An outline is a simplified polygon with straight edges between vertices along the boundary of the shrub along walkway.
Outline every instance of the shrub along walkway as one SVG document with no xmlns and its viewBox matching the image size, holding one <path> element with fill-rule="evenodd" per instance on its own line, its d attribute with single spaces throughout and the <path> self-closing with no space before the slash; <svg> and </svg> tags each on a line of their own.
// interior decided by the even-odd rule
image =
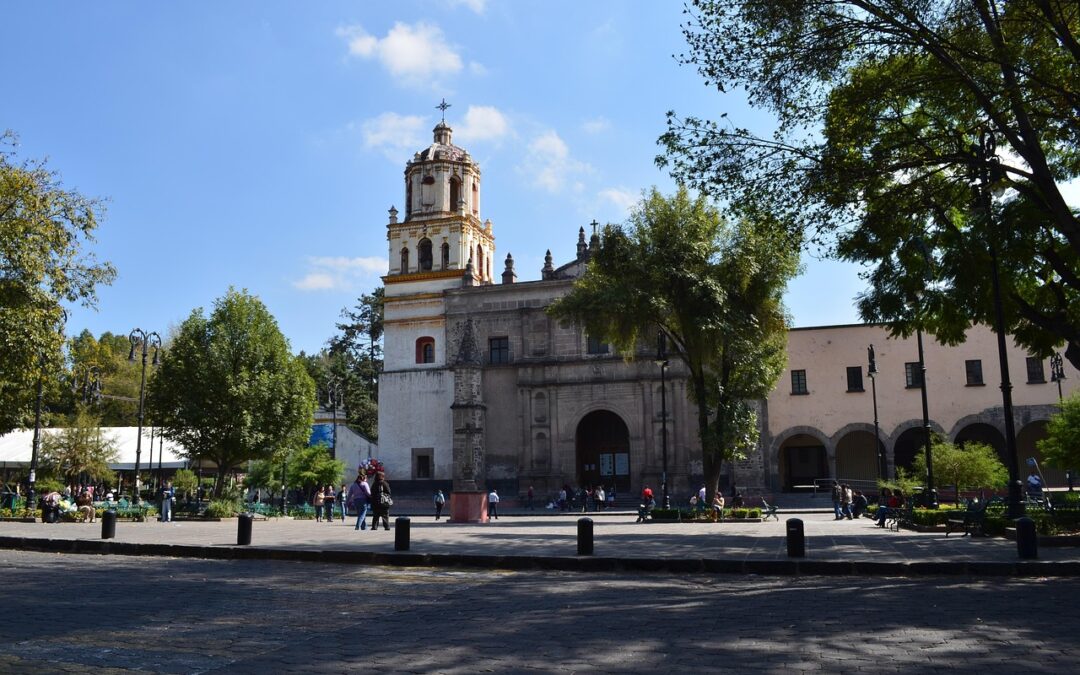
<svg viewBox="0 0 1080 675">
<path fill-rule="evenodd" d="M 802 574 L 880 574 L 884 575 L 967 574 L 1042 576 L 1080 576 L 1080 548 L 1042 548 L 1036 561 L 1019 561 L 1015 542 L 999 538 L 945 536 L 941 533 L 891 532 L 877 527 L 869 519 L 834 521 L 831 514 L 797 514 L 805 522 L 806 558 L 788 558 L 785 515 L 779 522 L 745 523 L 634 523 L 635 514 L 608 514 L 594 519 L 594 556 L 577 556 L 577 523 L 581 515 L 507 515 L 488 524 L 455 524 L 426 515 L 411 518 L 410 551 L 395 551 L 395 531 L 354 531 L 355 518 L 331 523 L 282 519 L 254 522 L 251 546 L 237 546 L 238 521 L 117 523 L 116 538 L 102 541 L 100 524 L 0 523 L 0 548 L 73 552 L 218 558 L 267 558 L 398 565 L 601 570 L 624 569 Z"/>
</svg>

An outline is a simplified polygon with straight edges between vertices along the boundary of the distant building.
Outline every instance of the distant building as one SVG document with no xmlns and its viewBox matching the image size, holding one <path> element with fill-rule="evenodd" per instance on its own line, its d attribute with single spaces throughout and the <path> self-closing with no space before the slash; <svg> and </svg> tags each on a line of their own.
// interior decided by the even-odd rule
<svg viewBox="0 0 1080 675">
<path fill-rule="evenodd" d="M 452 129 L 442 122 L 434 128 L 434 142 L 407 162 L 404 174 L 404 215 L 392 206 L 386 226 L 390 264 L 385 283 L 384 370 L 379 382 L 379 440 L 382 458 L 398 490 L 428 491 L 436 487 L 470 490 L 496 487 L 506 494 L 522 494 L 531 484 L 538 494 L 551 494 L 564 485 L 603 485 L 636 494 L 644 485 L 659 487 L 663 463 L 661 373 L 653 358 L 655 347 L 643 346 L 637 360 L 627 361 L 574 325 L 553 320 L 544 310 L 581 276 L 599 236 L 579 228 L 576 259 L 556 267 L 549 253 L 536 281 L 519 281 L 511 254 L 497 272 L 494 226 L 480 216 L 481 169 L 464 149 L 452 144 Z M 767 400 L 758 402 L 761 430 L 760 448 L 746 460 L 724 468 L 722 481 L 755 491 L 784 492 L 826 477 L 873 479 L 877 476 L 870 383 L 866 379 L 866 346 L 877 346 L 879 424 L 886 466 L 909 465 L 921 437 L 920 390 L 910 387 L 916 340 L 888 340 L 883 327 L 860 325 L 791 330 L 789 337 L 789 370 Z M 983 440 L 1004 449 L 995 345 L 988 330 L 974 328 L 967 343 L 953 349 L 925 340 L 931 424 L 954 440 Z M 667 450 L 669 483 L 673 495 L 690 494 L 702 479 L 694 407 L 688 400 L 684 366 L 673 358 L 667 377 Z M 1010 352 L 1018 437 L 1022 458 L 1031 456 L 1057 401 L 1057 387 L 1046 382 L 1046 363 L 1032 360 L 1014 345 Z M 1079 376 L 1069 367 L 1065 390 L 1071 391 Z"/>
</svg>

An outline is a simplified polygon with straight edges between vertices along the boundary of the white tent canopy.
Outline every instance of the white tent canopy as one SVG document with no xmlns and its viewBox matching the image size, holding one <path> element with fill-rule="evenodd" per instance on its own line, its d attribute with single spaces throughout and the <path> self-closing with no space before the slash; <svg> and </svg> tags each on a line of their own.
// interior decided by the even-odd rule
<svg viewBox="0 0 1080 675">
<path fill-rule="evenodd" d="M 185 468 L 189 462 L 181 456 L 182 447 L 161 437 L 155 433 L 153 437 L 153 448 L 151 452 L 151 427 L 143 427 L 140 461 L 140 470 L 157 469 L 160 452 L 162 468 L 171 469 Z M 34 431 L 30 430 L 16 430 L 0 437 L 0 467 L 30 466 Z M 138 435 L 138 427 L 102 427 L 101 430 L 106 437 L 112 440 L 118 451 L 118 460 L 107 465 L 114 470 L 134 470 L 135 466 Z M 58 428 L 41 429 L 43 435 L 58 433 Z"/>
</svg>

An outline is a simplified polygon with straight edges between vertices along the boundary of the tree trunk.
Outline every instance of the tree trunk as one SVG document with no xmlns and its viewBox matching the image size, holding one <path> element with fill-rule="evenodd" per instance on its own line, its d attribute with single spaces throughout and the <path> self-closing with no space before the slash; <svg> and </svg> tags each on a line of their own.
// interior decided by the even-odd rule
<svg viewBox="0 0 1080 675">
<path fill-rule="evenodd" d="M 711 500 L 712 496 L 715 492 L 718 483 L 719 473 L 719 462 L 715 461 L 715 449 L 711 446 L 708 419 L 709 412 L 704 373 L 692 373 L 692 381 L 695 394 L 694 398 L 698 409 L 698 431 L 702 454 L 702 465 L 706 483 L 707 499 Z"/>
</svg>

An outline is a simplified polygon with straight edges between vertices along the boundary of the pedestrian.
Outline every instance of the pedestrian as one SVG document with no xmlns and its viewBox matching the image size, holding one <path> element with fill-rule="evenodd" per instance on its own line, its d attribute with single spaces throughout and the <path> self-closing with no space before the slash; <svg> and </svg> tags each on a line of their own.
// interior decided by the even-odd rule
<svg viewBox="0 0 1080 675">
<path fill-rule="evenodd" d="M 488 496 L 489 504 L 489 515 L 495 519 L 498 519 L 498 504 L 500 500 L 497 490 L 493 488 Z"/>
<path fill-rule="evenodd" d="M 616 489 L 614 485 L 607 491 L 606 495 L 609 508 L 614 508 L 615 504 L 616 496 Z"/>
<path fill-rule="evenodd" d="M 371 491 L 366 479 L 366 475 L 364 471 L 360 471 L 357 476 L 353 484 L 349 487 L 348 500 L 357 511 L 357 518 L 355 530 L 363 530 L 367 528 L 366 520 L 371 500 Z"/>
<path fill-rule="evenodd" d="M 707 495 L 707 489 L 705 484 L 703 483 L 698 491 L 698 504 L 700 505 L 700 509 L 704 511 L 706 505 Z"/>
<path fill-rule="evenodd" d="M 324 486 L 324 507 L 325 519 L 327 523 L 332 524 L 334 520 L 334 514 L 335 492 L 333 486 L 328 484 Z"/>
<path fill-rule="evenodd" d="M 315 517 L 317 523 L 322 521 L 322 516 L 324 508 L 325 498 L 323 488 L 316 486 L 312 501 L 312 505 L 315 511 Z"/>
<path fill-rule="evenodd" d="M 723 513 L 725 506 L 725 500 L 720 490 L 717 490 L 714 496 L 712 505 L 714 522 L 723 520 Z"/>
<path fill-rule="evenodd" d="M 866 511 L 868 503 L 865 495 L 859 490 L 855 490 L 852 505 L 852 512 L 854 517 L 859 518 Z"/>
<path fill-rule="evenodd" d="M 436 521 L 440 520 L 446 499 L 441 489 L 436 491 L 434 496 L 435 518 Z"/>
<path fill-rule="evenodd" d="M 341 510 L 341 522 L 345 522 L 346 518 L 347 504 L 347 490 L 345 484 L 341 484 L 337 497 Z"/>
<path fill-rule="evenodd" d="M 94 508 L 92 498 L 88 490 L 83 489 L 76 499 L 75 503 L 79 512 L 81 513 L 83 522 L 94 523 L 96 512 Z"/>
<path fill-rule="evenodd" d="M 565 511 L 567 502 L 567 491 L 565 487 L 561 488 L 558 494 L 558 507 L 560 511 Z"/>
<path fill-rule="evenodd" d="M 832 501 L 834 509 L 834 520 L 839 520 L 843 518 L 841 506 L 842 494 L 842 489 L 838 481 L 834 481 L 831 490 Z"/>
<path fill-rule="evenodd" d="M 1034 468 L 1031 468 L 1029 475 L 1027 478 L 1027 489 L 1028 495 L 1037 500 L 1042 499 L 1043 485 L 1043 481 Z"/>
<path fill-rule="evenodd" d="M 162 522 L 170 522 L 172 515 L 172 507 L 174 496 L 174 492 L 171 480 L 161 488 L 160 495 L 160 502 L 161 506 L 159 512 L 160 513 L 159 520 Z"/>
<path fill-rule="evenodd" d="M 642 500 L 638 510 L 638 517 L 635 522 L 639 523 L 647 521 L 655 507 L 655 501 L 653 493 L 650 487 L 645 487 L 642 492 Z"/>
<path fill-rule="evenodd" d="M 848 484 L 841 484 L 841 514 L 848 519 L 852 519 L 852 509 L 851 511 L 853 495 L 852 490 Z"/>
<path fill-rule="evenodd" d="M 598 485 L 595 490 L 595 502 L 598 510 L 603 510 L 606 506 L 606 495 L 602 485 Z"/>
<path fill-rule="evenodd" d="M 383 525 L 385 530 L 390 530 L 389 525 L 389 510 L 393 503 L 390 487 L 388 482 L 385 478 L 384 472 L 380 471 L 375 474 L 375 478 L 371 487 L 372 499 L 372 531 L 377 530 L 379 520 L 382 519 Z"/>
<path fill-rule="evenodd" d="M 534 505 L 533 501 L 534 497 L 534 487 L 530 484 L 527 491 L 527 498 L 526 505 L 529 510 L 534 510 Z"/>
</svg>

